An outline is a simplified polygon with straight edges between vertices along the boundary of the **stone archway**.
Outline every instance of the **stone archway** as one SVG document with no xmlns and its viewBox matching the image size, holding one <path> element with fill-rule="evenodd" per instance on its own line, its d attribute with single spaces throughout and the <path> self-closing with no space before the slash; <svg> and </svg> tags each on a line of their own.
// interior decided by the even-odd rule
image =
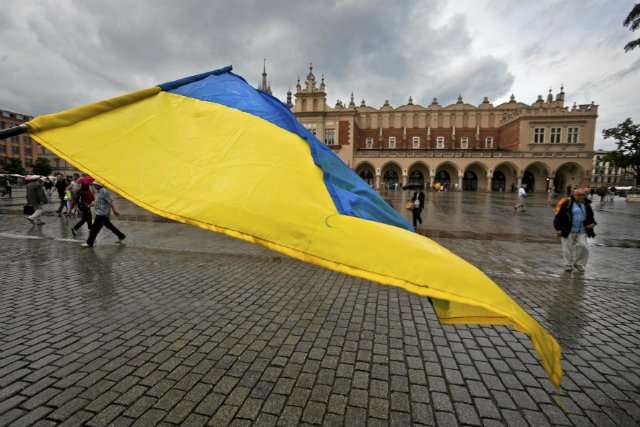
<svg viewBox="0 0 640 427">
<path fill-rule="evenodd" d="M 556 191 L 562 194 L 567 194 L 570 186 L 572 191 L 573 190 L 584 185 L 583 180 L 584 171 L 582 167 L 576 163 L 570 162 L 561 165 L 556 171 L 554 180 L 554 184 Z"/>
<path fill-rule="evenodd" d="M 383 167 L 381 172 L 382 180 L 382 189 L 391 189 L 399 187 L 403 183 L 401 182 L 402 176 L 402 171 L 399 165 L 393 163 L 389 163 Z"/>
<path fill-rule="evenodd" d="M 546 192 L 547 183 L 547 179 L 549 176 L 547 165 L 539 162 L 534 162 L 526 167 L 523 173 L 522 179 L 522 183 L 527 191 L 528 192 Z"/>
<path fill-rule="evenodd" d="M 491 185 L 492 191 L 504 192 L 507 191 L 514 191 L 518 181 L 518 170 L 516 166 L 509 162 L 504 162 L 497 165 L 494 169 L 492 176 L 492 181 Z"/>
<path fill-rule="evenodd" d="M 375 170 L 373 166 L 367 163 L 363 163 L 358 166 L 356 170 L 356 174 L 362 179 L 370 186 L 373 187 L 375 180 Z"/>
<path fill-rule="evenodd" d="M 409 169 L 408 176 L 408 184 L 420 185 L 424 187 L 425 183 L 428 183 L 429 179 L 429 170 L 426 166 L 421 163 L 417 163 L 412 165 Z"/>
<path fill-rule="evenodd" d="M 483 164 L 478 162 L 474 162 L 467 166 L 463 175 L 461 185 L 463 191 L 487 191 L 487 167 Z"/>
<path fill-rule="evenodd" d="M 492 178 L 491 185 L 491 190 L 493 191 L 504 192 L 506 188 L 506 177 L 504 173 L 504 172 L 497 170 L 498 171 L 494 171 Z"/>
<path fill-rule="evenodd" d="M 458 172 L 456 168 L 453 164 L 445 162 L 437 167 L 436 172 L 434 179 L 434 185 L 441 189 L 446 190 L 452 190 L 452 185 L 458 182 Z"/>
<path fill-rule="evenodd" d="M 478 187 L 478 177 L 475 172 L 471 170 L 467 170 L 463 175 L 462 184 L 462 191 L 477 191 Z"/>
</svg>

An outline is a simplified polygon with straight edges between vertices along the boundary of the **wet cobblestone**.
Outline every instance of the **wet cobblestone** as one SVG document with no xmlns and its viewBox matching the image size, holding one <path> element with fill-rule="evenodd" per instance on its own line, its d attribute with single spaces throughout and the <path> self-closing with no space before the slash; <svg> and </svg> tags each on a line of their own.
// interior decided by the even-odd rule
<svg viewBox="0 0 640 427">
<path fill-rule="evenodd" d="M 93 250 L 83 249 L 69 231 L 70 219 L 47 216 L 45 226 L 33 227 L 19 214 L 23 200 L 17 190 L 13 200 L 0 199 L 0 212 L 0 425 L 384 425 L 476 425 L 491 426 L 640 425 L 640 226 L 640 207 L 620 199 L 604 205 L 594 202 L 598 237 L 590 242 L 590 261 L 584 274 L 562 272 L 559 244 L 550 225 L 554 210 L 541 195 L 527 198 L 527 211 L 514 214 L 512 194 L 428 193 L 421 232 L 481 268 L 557 338 L 563 350 L 564 377 L 561 392 L 554 392 L 527 337 L 506 327 L 440 326 L 428 300 L 406 292 L 307 265 L 253 245 L 180 224 L 145 220 L 151 216 L 121 200 L 115 201 L 130 220 L 117 222 L 127 235 L 127 245 L 118 245 L 108 231 L 102 232 Z M 406 192 L 383 195 L 401 209 Z"/>
</svg>

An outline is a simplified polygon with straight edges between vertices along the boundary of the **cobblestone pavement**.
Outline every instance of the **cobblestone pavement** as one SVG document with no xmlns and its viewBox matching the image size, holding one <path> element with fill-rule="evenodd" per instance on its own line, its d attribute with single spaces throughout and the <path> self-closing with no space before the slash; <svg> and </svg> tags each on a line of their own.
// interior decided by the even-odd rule
<svg viewBox="0 0 640 427">
<path fill-rule="evenodd" d="M 481 268 L 557 338 L 562 348 L 565 373 L 561 392 L 555 393 L 527 337 L 506 327 L 440 326 L 428 300 L 400 290 L 307 265 L 250 244 L 180 224 L 155 221 L 116 221 L 127 236 L 126 245 L 115 245 L 116 237 L 104 229 L 93 249 L 82 248 L 69 231 L 70 219 L 47 216 L 45 226 L 31 226 L 19 212 L 24 200 L 16 190 L 13 200 L 0 199 L 0 425 L 129 426 L 181 425 L 190 426 L 406 425 L 565 426 L 640 426 L 640 290 L 638 264 L 640 253 L 640 206 L 621 199 L 602 205 L 594 201 L 598 236 L 590 242 L 591 258 L 585 274 L 563 273 L 560 248 L 551 226 L 553 211 L 543 196 L 530 196 L 526 212 L 513 213 L 513 194 L 428 193 L 424 227 L 418 230 Z M 117 203 L 129 219 L 155 218 L 119 199 Z M 382 194 L 401 211 L 406 192 Z"/>
</svg>

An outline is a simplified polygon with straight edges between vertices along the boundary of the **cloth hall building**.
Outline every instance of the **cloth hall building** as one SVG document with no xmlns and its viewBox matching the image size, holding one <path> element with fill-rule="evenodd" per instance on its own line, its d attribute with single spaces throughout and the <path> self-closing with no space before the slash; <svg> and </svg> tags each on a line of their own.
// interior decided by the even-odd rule
<svg viewBox="0 0 640 427">
<path fill-rule="evenodd" d="M 528 191 L 545 192 L 551 184 L 562 193 L 568 187 L 587 186 L 592 167 L 597 105 L 589 104 L 565 106 L 563 89 L 554 97 L 550 90 L 546 100 L 541 96 L 531 105 L 516 101 L 512 94 L 511 101 L 495 106 L 486 99 L 478 106 L 465 103 L 460 96 L 455 104 L 442 107 L 435 97 L 428 107 L 414 104 L 410 96 L 407 104 L 394 108 L 387 102 L 379 109 L 367 106 L 364 100 L 357 106 L 352 95 L 348 105 L 338 101 L 334 107 L 327 106 L 324 77 L 318 86 L 311 65 L 303 87 L 298 79 L 293 105 L 289 91 L 287 103 L 302 124 L 333 150 L 342 160 L 375 189 L 390 188 L 410 184 L 429 186 L 439 185 L 452 190 L 479 191 L 509 191 L 522 184 Z"/>
</svg>

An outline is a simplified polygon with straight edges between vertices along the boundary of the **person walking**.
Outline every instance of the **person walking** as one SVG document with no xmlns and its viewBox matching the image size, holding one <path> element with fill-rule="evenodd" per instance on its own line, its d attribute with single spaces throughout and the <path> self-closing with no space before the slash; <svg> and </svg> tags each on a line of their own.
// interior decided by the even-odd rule
<svg viewBox="0 0 640 427">
<path fill-rule="evenodd" d="M 414 229 L 416 228 L 418 223 L 422 224 L 421 212 L 424 208 L 425 195 L 422 190 L 416 190 L 413 195 L 411 201 L 413 202 L 414 206 L 412 210 L 413 220 L 413 225 Z"/>
<path fill-rule="evenodd" d="M 88 207 L 94 206 L 95 216 L 94 222 L 91 228 L 89 236 L 86 242 L 81 244 L 82 247 L 93 247 L 96 238 L 103 226 L 113 232 L 118 238 L 118 243 L 120 243 L 127 237 L 119 229 L 112 224 L 109 217 L 111 210 L 117 218 L 119 214 L 114 205 L 113 201 L 106 188 L 97 182 L 92 183 L 96 189 L 95 201 Z"/>
<path fill-rule="evenodd" d="M 574 192 L 560 207 L 554 218 L 553 226 L 561 240 L 562 254 L 565 267 L 565 271 L 572 271 L 583 272 L 586 266 L 589 255 L 587 241 L 587 237 L 595 237 L 594 227 L 596 223 L 590 200 L 586 199 L 586 190 L 577 187 Z"/>
<path fill-rule="evenodd" d="M 92 229 L 92 216 L 90 206 L 94 201 L 94 195 L 90 190 L 88 184 L 82 184 L 80 189 L 77 193 L 74 202 L 75 209 L 81 214 L 81 219 L 70 229 L 74 237 L 76 236 L 76 232 L 86 223 L 89 231 Z"/>
<path fill-rule="evenodd" d="M 517 203 L 514 207 L 514 212 L 517 212 L 518 208 L 521 208 L 522 211 L 525 212 L 525 199 L 527 196 L 526 189 L 525 191 L 524 185 L 518 189 L 517 198 Z"/>
<path fill-rule="evenodd" d="M 553 202 L 555 195 L 555 190 L 553 186 L 552 185 L 548 187 L 547 194 L 547 200 L 549 205 L 551 205 Z"/>
<path fill-rule="evenodd" d="M 48 203 L 43 187 L 38 178 L 35 178 L 31 176 L 27 176 L 25 179 L 28 183 L 26 186 L 26 198 L 27 204 L 31 205 L 35 210 L 33 214 L 26 218 L 33 224 L 38 225 L 44 224 L 41 217 L 44 212 L 44 204 Z"/>
<path fill-rule="evenodd" d="M 61 173 L 58 173 L 56 182 L 55 187 L 57 191 L 59 196 L 60 202 L 59 208 L 57 209 L 57 213 L 60 218 L 63 208 L 66 209 L 67 204 L 65 198 L 66 188 L 68 185 L 68 183 Z"/>
</svg>

